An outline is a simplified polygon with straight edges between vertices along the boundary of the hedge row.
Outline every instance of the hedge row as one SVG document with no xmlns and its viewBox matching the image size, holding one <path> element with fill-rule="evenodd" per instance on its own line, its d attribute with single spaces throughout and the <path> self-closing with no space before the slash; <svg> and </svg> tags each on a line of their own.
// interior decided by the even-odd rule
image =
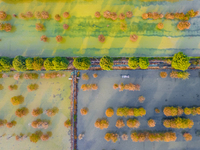
<svg viewBox="0 0 200 150">
<path fill-rule="evenodd" d="M 41 70 L 43 66 L 47 71 L 50 70 L 56 70 L 56 71 L 60 70 L 64 70 L 68 68 L 69 62 L 66 58 L 62 57 L 47 58 L 45 59 L 38 57 L 30 58 L 26 58 L 22 56 L 17 56 L 13 59 L 6 57 L 1 57 L 0 60 L 0 71 L 9 71 L 13 67 L 16 71 L 37 70 Z M 186 55 L 181 52 L 180 52 L 176 54 L 175 54 L 171 62 L 171 66 L 175 69 L 181 70 L 183 71 L 187 70 L 190 65 L 189 60 L 189 59 Z M 149 59 L 146 57 L 142 57 L 138 58 L 134 57 L 130 57 L 128 61 L 128 65 L 131 69 L 135 69 L 139 67 L 142 69 L 147 69 L 149 65 Z M 76 69 L 83 70 L 87 70 L 91 67 L 91 62 L 90 58 L 86 57 L 76 57 L 78 58 L 74 58 L 73 65 Z M 108 56 L 105 56 L 100 59 L 100 67 L 104 70 L 112 70 L 113 64 L 113 58 Z"/>
</svg>

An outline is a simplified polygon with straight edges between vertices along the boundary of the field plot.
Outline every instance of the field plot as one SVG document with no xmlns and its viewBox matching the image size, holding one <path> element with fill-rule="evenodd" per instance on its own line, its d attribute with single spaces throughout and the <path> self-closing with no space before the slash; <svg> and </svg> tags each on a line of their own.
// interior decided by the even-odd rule
<svg viewBox="0 0 200 150">
<path fill-rule="evenodd" d="M 175 53 L 181 51 L 191 56 L 198 56 L 200 48 L 199 42 L 200 38 L 200 21 L 199 16 L 190 19 L 189 21 L 191 25 L 190 29 L 182 31 L 177 30 L 178 20 L 168 20 L 163 18 L 155 20 L 143 20 L 141 16 L 143 13 L 152 12 L 156 12 L 164 14 L 168 12 L 172 13 L 179 12 L 185 13 L 191 9 L 199 11 L 200 0 L 187 1 L 189 0 L 183 0 L 173 3 L 162 0 L 155 2 L 143 2 L 149 0 L 108 0 L 68 0 L 52 1 L 52 2 L 40 0 L 0 0 L 0 11 L 4 11 L 8 14 L 7 21 L 0 21 L 3 23 L 10 23 L 14 28 L 9 32 L 1 31 L 0 55 L 14 57 L 17 55 L 30 56 L 39 56 L 43 57 L 58 56 L 66 56 L 70 57 L 79 56 L 88 56 L 88 57 L 109 55 L 110 56 L 128 56 L 132 55 L 140 57 L 141 56 L 171 56 Z M 120 13 L 126 14 L 127 11 L 133 11 L 133 17 L 120 20 L 119 18 L 114 21 L 110 19 L 105 19 L 102 14 L 107 10 L 117 13 L 118 17 Z M 50 14 L 50 19 L 46 20 L 33 18 L 31 19 L 20 19 L 19 14 L 24 13 L 25 14 L 30 11 L 31 13 L 46 11 Z M 36 23 L 43 23 L 45 30 L 43 31 L 36 31 Z M 129 38 L 131 34 L 136 34 L 138 38 L 137 42 L 131 42 Z M 100 34 L 104 34 L 106 41 L 102 43 L 98 41 L 98 37 Z M 156 25 L 160 22 L 164 23 L 164 28 L 161 30 L 157 30 Z M 56 35 L 60 35 L 64 38 L 61 43 L 56 42 Z M 41 35 L 46 35 L 48 38 L 47 42 L 40 41 Z M 63 16 L 64 12 L 70 12 L 70 18 L 66 20 Z M 97 10 L 101 13 L 101 18 L 97 19 L 94 15 Z M 57 14 L 61 15 L 61 20 L 57 21 L 53 18 Z M 128 28 L 123 31 L 119 28 L 123 23 Z M 64 23 L 69 25 L 69 29 L 65 30 L 63 28 Z M 15 13 L 18 17 L 12 17 Z M 21 1 L 18 3 L 12 3 L 17 1 Z"/>
<path fill-rule="evenodd" d="M 16 126 L 9 128 L 5 126 L 0 128 L 0 135 L 7 134 L 1 138 L 0 143 L 0 149 L 21 149 L 25 150 L 32 149 L 36 150 L 47 149 L 51 150 L 62 149 L 70 149 L 70 130 L 64 126 L 64 122 L 68 119 L 70 119 L 70 94 L 71 90 L 70 87 L 71 83 L 68 79 L 70 72 L 58 72 L 63 73 L 66 77 L 59 77 L 50 79 L 40 78 L 40 75 L 48 72 L 41 72 L 34 72 L 39 74 L 38 79 L 32 79 L 34 80 L 26 79 L 20 79 L 16 80 L 12 77 L 2 78 L 0 79 L 2 86 L 3 84 L 4 89 L 0 91 L 1 100 L 0 103 L 0 119 L 5 119 L 9 122 L 13 120 L 17 122 Z M 52 137 L 50 137 L 48 141 L 44 141 L 40 140 L 36 143 L 31 143 L 29 137 L 21 141 L 17 141 L 15 138 L 16 135 L 20 135 L 21 132 L 25 135 L 29 135 L 34 133 L 40 129 L 45 135 L 48 131 L 52 132 Z M 49 117 L 44 113 L 36 117 L 32 117 L 32 110 L 38 108 L 38 107 L 43 109 L 43 112 L 48 109 L 56 107 L 60 110 L 58 112 L 55 116 Z M 49 125 L 47 129 L 42 128 L 38 129 L 31 126 L 31 122 L 38 119 L 50 121 Z M 15 111 L 19 108 L 23 107 L 27 107 L 29 111 L 28 115 L 24 116 L 20 118 L 15 115 Z M 21 95 L 24 97 L 24 102 L 19 105 L 13 106 L 11 102 L 11 97 Z M 38 90 L 29 92 L 28 93 L 27 86 L 31 84 L 38 84 Z M 7 87 L 14 84 L 18 86 L 17 90 L 10 91 Z M 7 140 L 7 138 L 12 135 L 14 136 Z M 7 73 L 10 75 L 15 73 Z"/>
<path fill-rule="evenodd" d="M 200 84 L 199 79 L 199 71 L 189 71 L 190 75 L 190 78 L 186 80 L 176 79 L 169 78 L 169 70 L 165 70 L 168 74 L 168 78 L 160 78 L 159 74 L 160 70 L 140 70 L 126 71 L 81 71 L 81 74 L 86 73 L 89 75 L 89 80 L 80 80 L 78 84 L 79 89 L 78 98 L 78 130 L 78 134 L 84 134 L 83 140 L 78 140 L 78 150 L 94 150 L 111 149 L 120 150 L 124 149 L 143 150 L 181 150 L 185 149 L 190 150 L 198 150 L 200 137 L 196 136 L 196 131 L 200 130 L 199 123 L 200 115 L 186 115 L 184 114 L 180 117 L 184 117 L 194 120 L 194 126 L 190 129 L 181 129 L 165 128 L 162 123 L 163 119 L 172 118 L 164 116 L 163 111 L 164 107 L 169 106 L 180 106 L 187 107 L 200 106 L 199 103 L 200 100 L 199 93 Z M 148 141 L 144 142 L 133 142 L 130 137 L 131 131 L 137 131 L 141 132 L 148 131 L 172 131 L 176 133 L 177 138 L 175 142 L 152 142 Z M 132 129 L 127 127 L 126 122 L 130 117 L 120 117 L 116 115 L 117 107 L 143 107 L 146 111 L 146 115 L 142 117 L 137 117 L 140 123 L 139 128 Z M 128 136 L 128 140 L 124 142 L 121 138 L 116 143 L 108 142 L 103 138 L 107 132 L 111 132 L 118 133 L 120 137 L 125 132 Z M 126 90 L 119 92 L 119 89 L 114 90 L 113 87 L 114 83 L 120 84 L 122 81 L 125 85 L 131 83 L 140 85 L 140 91 L 128 91 Z M 106 129 L 102 130 L 95 128 L 94 123 L 98 118 L 107 118 L 110 126 Z M 84 84 L 97 84 L 98 88 L 97 90 L 84 91 L 80 88 Z M 108 107 L 113 107 L 115 114 L 111 117 L 106 117 L 105 112 Z M 119 129 L 115 126 L 116 120 L 121 118 L 125 122 L 125 126 Z M 192 140 L 187 142 L 184 139 L 183 132 L 189 132 L 192 136 Z M 154 119 L 156 123 L 156 127 L 150 128 L 146 122 L 150 119 Z M 80 110 L 85 107 L 89 109 L 87 115 L 81 115 Z M 128 79 L 122 79 L 120 74 L 129 74 L 130 78 Z M 142 104 L 138 100 L 139 96 L 143 96 L 146 98 Z M 161 113 L 155 113 L 154 108 L 160 109 Z M 98 77 L 93 79 L 93 73 L 97 73 Z"/>
</svg>

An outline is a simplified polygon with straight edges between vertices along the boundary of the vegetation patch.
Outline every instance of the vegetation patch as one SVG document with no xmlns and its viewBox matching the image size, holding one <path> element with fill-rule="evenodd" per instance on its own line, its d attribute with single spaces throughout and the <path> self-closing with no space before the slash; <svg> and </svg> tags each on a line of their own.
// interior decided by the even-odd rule
<svg viewBox="0 0 200 150">
<path fill-rule="evenodd" d="M 190 73 L 186 72 L 182 72 L 172 71 L 170 74 L 171 79 L 172 78 L 176 78 L 186 80 L 184 79 L 189 79 Z"/>
<path fill-rule="evenodd" d="M 101 130 L 106 129 L 108 128 L 109 124 L 108 120 L 104 119 L 97 119 L 94 125 L 96 126 L 94 127 L 101 129 Z"/>
<path fill-rule="evenodd" d="M 116 143 L 119 137 L 120 136 L 116 133 L 106 133 L 104 137 L 105 140 L 109 142 L 109 141 L 113 141 L 111 142 Z"/>
<path fill-rule="evenodd" d="M 141 107 L 142 108 L 132 108 L 124 107 L 122 108 L 118 108 L 116 114 L 116 115 L 121 117 L 125 116 L 123 117 L 131 116 L 135 116 L 136 117 L 141 116 L 141 117 L 145 115 L 146 115 L 146 110 L 145 109 Z"/>
<path fill-rule="evenodd" d="M 181 116 L 183 113 L 183 109 L 180 107 L 175 107 L 171 106 L 173 107 L 165 107 L 163 110 L 163 114 L 164 112 L 165 116 Z"/>
<path fill-rule="evenodd" d="M 139 84 L 135 84 L 135 85 L 131 83 L 127 84 L 124 85 L 123 83 L 119 84 L 119 85 L 115 83 L 113 86 L 113 89 L 119 89 L 119 91 L 127 90 L 132 91 L 140 91 L 140 85 Z"/>
<path fill-rule="evenodd" d="M 81 88 L 83 91 L 92 90 L 97 90 L 98 88 L 97 84 L 83 84 L 81 87 Z"/>
</svg>

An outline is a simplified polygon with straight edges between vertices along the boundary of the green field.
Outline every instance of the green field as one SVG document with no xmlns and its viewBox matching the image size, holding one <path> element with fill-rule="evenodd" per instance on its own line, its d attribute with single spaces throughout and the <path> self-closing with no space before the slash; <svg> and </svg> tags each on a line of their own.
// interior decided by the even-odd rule
<svg viewBox="0 0 200 150">
<path fill-rule="evenodd" d="M 3 23 L 11 23 L 14 29 L 10 32 L 0 31 L 1 35 L 0 48 L 0 55 L 5 56 L 15 57 L 16 55 L 49 57 L 54 56 L 65 56 L 69 57 L 78 56 L 102 56 L 106 55 L 113 56 L 171 56 L 175 53 L 182 51 L 191 56 L 198 56 L 200 48 L 199 42 L 200 38 L 199 26 L 200 20 L 198 16 L 189 20 L 191 26 L 189 30 L 183 31 L 179 31 L 175 28 L 179 20 L 168 20 L 164 19 L 154 20 L 142 20 L 141 15 L 146 12 L 156 12 L 165 14 L 167 12 L 182 12 L 186 13 L 189 9 L 199 10 L 200 0 L 194 0 L 190 1 L 186 0 L 182 0 L 174 3 L 164 1 L 150 2 L 146 2 L 135 0 L 131 1 L 127 0 L 69 0 L 65 1 L 61 0 L 56 2 L 42 1 L 31 1 L 19 0 L 21 3 L 11 3 L 16 0 L 8 0 L 10 3 L 6 3 L 2 0 L 0 0 L 0 10 L 8 13 L 9 15 L 7 21 L 3 21 Z M 99 11 L 102 15 L 105 10 L 109 10 L 118 14 L 132 11 L 134 16 L 130 19 L 126 18 L 123 22 L 118 19 L 114 21 L 103 18 L 97 19 L 94 16 L 94 12 Z M 31 19 L 25 20 L 18 18 L 13 18 L 12 15 L 15 14 L 25 13 L 29 11 L 33 12 L 47 10 L 51 17 L 49 20 L 45 20 Z M 62 16 L 61 22 L 54 21 L 54 17 L 57 13 L 61 15 L 66 11 L 70 13 L 70 18 L 65 20 Z M 45 31 L 36 31 L 35 24 L 40 22 L 44 24 Z M 129 38 L 130 34 L 137 34 L 139 38 L 135 43 L 131 42 Z M 155 28 L 158 22 L 164 22 L 164 29 L 161 31 Z M 106 37 L 106 41 L 103 44 L 98 41 L 98 35 L 102 34 Z M 45 43 L 39 40 L 42 35 L 46 35 L 50 39 Z M 60 34 L 64 39 L 62 43 L 57 43 L 55 37 Z M 127 30 L 125 31 L 120 30 L 120 26 L 121 22 L 127 24 Z M 62 27 L 65 23 L 69 25 L 69 29 L 65 31 Z"/>
<path fill-rule="evenodd" d="M 8 128 L 4 126 L 0 128 L 0 135 L 7 134 L 1 138 L 0 143 L 0 149 L 8 150 L 9 149 L 17 150 L 18 149 L 28 150 L 29 149 L 33 150 L 37 149 L 39 150 L 43 149 L 48 150 L 64 149 L 66 150 L 70 149 L 70 130 L 64 127 L 64 122 L 69 118 L 70 120 L 70 83 L 68 79 L 70 72 L 63 72 L 67 77 L 63 77 L 51 79 L 47 79 L 39 78 L 35 80 L 19 79 L 18 81 L 13 78 L 7 77 L 9 78 L 1 78 L 0 81 L 4 88 L 4 89 L 0 91 L 0 95 L 1 99 L 0 104 L 0 119 L 5 119 L 9 122 L 13 120 L 17 122 L 16 126 L 12 127 L 13 128 Z M 48 130 L 52 132 L 52 137 L 50 137 L 48 141 L 42 141 L 40 140 L 36 143 L 30 142 L 29 137 L 22 141 L 16 141 L 15 136 L 7 140 L 7 138 L 13 134 L 18 135 L 22 133 L 26 135 L 30 133 L 34 133 L 36 131 L 40 129 L 36 129 L 32 128 L 29 124 L 36 119 L 42 119 L 50 120 L 50 124 L 48 129 L 41 129 L 41 131 L 45 134 Z M 42 114 L 37 117 L 32 117 L 31 113 L 33 109 L 40 107 L 44 110 L 49 108 L 56 107 L 59 109 L 59 113 L 52 117 L 48 117 L 46 114 Z M 15 110 L 22 107 L 27 107 L 29 110 L 29 114 L 19 119 L 15 114 Z M 17 96 L 19 95 L 24 96 L 24 103 L 16 106 L 13 106 L 10 100 L 12 96 Z M 35 83 L 39 85 L 39 89 L 36 91 L 28 92 L 27 87 L 30 83 L 34 84 Z M 8 86 L 14 84 L 18 85 L 18 89 L 14 91 L 9 91 Z M 35 72 L 39 74 L 47 72 L 45 72 Z M 15 74 L 13 73 L 7 73 L 10 74 Z"/>
</svg>

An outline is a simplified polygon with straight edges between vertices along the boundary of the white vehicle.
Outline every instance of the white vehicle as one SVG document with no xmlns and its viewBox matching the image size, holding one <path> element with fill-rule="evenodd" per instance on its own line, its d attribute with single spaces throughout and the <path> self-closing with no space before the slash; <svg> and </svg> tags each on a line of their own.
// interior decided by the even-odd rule
<svg viewBox="0 0 200 150">
<path fill-rule="evenodd" d="M 127 75 L 121 75 L 122 78 L 129 78 L 129 77 L 128 73 Z"/>
</svg>

